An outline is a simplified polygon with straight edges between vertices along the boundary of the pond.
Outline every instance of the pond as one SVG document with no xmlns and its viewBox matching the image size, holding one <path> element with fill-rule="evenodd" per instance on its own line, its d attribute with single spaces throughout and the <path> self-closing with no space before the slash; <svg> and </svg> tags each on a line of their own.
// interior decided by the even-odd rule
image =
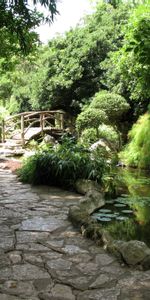
<svg viewBox="0 0 150 300">
<path fill-rule="evenodd" d="M 134 169 L 119 169 L 114 175 L 114 183 L 116 186 L 118 193 L 118 197 L 114 199 L 107 199 L 105 205 L 97 210 L 91 215 L 95 219 L 106 228 L 115 239 L 128 241 L 131 240 L 140 240 L 145 242 L 150 247 L 150 174 L 143 171 L 139 171 Z"/>
</svg>

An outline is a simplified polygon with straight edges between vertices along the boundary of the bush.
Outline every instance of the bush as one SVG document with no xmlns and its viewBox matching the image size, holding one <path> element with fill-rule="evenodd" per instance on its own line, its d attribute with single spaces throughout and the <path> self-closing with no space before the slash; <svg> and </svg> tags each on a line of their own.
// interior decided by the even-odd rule
<svg viewBox="0 0 150 300">
<path fill-rule="evenodd" d="M 80 143 L 86 147 L 89 147 L 98 140 L 97 133 L 95 128 L 88 128 L 83 131 L 79 140 Z"/>
<path fill-rule="evenodd" d="M 76 127 L 79 134 L 81 134 L 82 131 L 87 128 L 96 128 L 98 130 L 99 125 L 103 123 L 108 123 L 108 118 L 105 112 L 99 109 L 99 110 L 91 108 L 87 108 L 87 109 L 79 114 L 76 121 Z"/>
<path fill-rule="evenodd" d="M 100 183 L 102 179 L 102 176 L 107 166 L 105 161 L 103 157 L 92 154 L 92 159 L 90 152 L 81 146 L 65 140 L 65 142 L 56 149 L 51 148 L 49 151 L 45 151 L 39 152 L 34 155 L 26 160 L 23 166 L 19 171 L 19 176 L 22 181 L 34 184 L 43 184 L 54 185 L 64 187 L 73 187 L 77 179 L 89 179 L 94 180 Z"/>
<path fill-rule="evenodd" d="M 123 97 L 117 94 L 108 92 L 106 91 L 102 91 L 104 92 L 100 92 L 96 93 L 90 105 L 91 108 L 96 110 L 97 109 L 104 111 L 108 117 L 111 123 L 117 123 L 117 120 L 119 120 L 123 114 L 124 113 L 128 111 L 129 107 L 129 105 Z"/>
<path fill-rule="evenodd" d="M 119 138 L 118 134 L 112 126 L 108 126 L 108 125 L 103 124 L 99 126 L 98 131 L 98 135 L 97 137 L 97 132 L 95 128 L 88 128 L 83 131 L 79 140 L 80 143 L 86 147 L 89 147 L 94 143 L 100 139 L 104 139 L 110 146 L 110 148 L 115 149 L 119 149 Z"/>
<path fill-rule="evenodd" d="M 121 159 L 127 164 L 131 166 L 148 169 L 150 169 L 150 114 L 148 113 L 140 117 L 136 124 L 134 124 L 130 132 L 129 133 L 130 142 L 129 143 L 126 147 L 124 151 L 120 154 Z"/>
<path fill-rule="evenodd" d="M 108 125 L 107 125 L 104 124 L 100 125 L 98 129 L 100 139 L 101 138 L 102 138 L 112 146 L 111 148 L 115 149 L 119 149 L 119 138 L 120 138 L 118 134 L 112 126 L 108 126 Z"/>
</svg>

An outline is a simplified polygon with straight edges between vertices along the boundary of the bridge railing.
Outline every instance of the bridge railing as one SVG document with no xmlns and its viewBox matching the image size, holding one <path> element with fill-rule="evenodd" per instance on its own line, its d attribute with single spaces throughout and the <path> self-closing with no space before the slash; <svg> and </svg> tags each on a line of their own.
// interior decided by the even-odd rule
<svg viewBox="0 0 150 300">
<path fill-rule="evenodd" d="M 2 142 L 4 142 L 7 131 L 6 125 L 11 121 L 15 121 L 15 125 L 18 125 L 20 129 L 21 139 L 20 137 L 22 146 L 26 145 L 25 144 L 25 135 L 28 131 L 28 130 L 34 126 L 38 123 L 40 125 L 38 126 L 41 130 L 41 133 L 43 133 L 45 128 L 49 128 L 50 129 L 52 128 L 58 130 L 63 130 L 64 128 L 64 116 L 65 112 L 61 110 L 54 110 L 50 111 L 39 111 L 25 112 L 8 117 L 4 120 L 2 122 Z"/>
</svg>

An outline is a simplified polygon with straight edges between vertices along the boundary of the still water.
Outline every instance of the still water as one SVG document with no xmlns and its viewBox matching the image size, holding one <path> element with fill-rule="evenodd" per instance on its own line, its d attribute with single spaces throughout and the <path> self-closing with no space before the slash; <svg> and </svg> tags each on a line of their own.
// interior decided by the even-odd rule
<svg viewBox="0 0 150 300">
<path fill-rule="evenodd" d="M 145 242 L 150 247 L 150 172 L 149 174 L 143 171 L 134 170 L 126 169 L 119 169 L 113 176 L 113 183 L 117 191 L 118 196 L 114 199 L 107 199 L 105 205 L 101 208 L 95 211 L 91 217 L 95 219 L 107 229 L 113 237 L 117 239 L 128 240 L 140 240 Z"/>
</svg>

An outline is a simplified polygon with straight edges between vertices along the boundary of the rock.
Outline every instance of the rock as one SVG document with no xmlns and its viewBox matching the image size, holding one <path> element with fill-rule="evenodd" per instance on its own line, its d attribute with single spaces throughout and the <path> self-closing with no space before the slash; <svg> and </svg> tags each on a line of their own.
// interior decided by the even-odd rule
<svg viewBox="0 0 150 300">
<path fill-rule="evenodd" d="M 71 220 L 73 224 L 79 227 L 81 227 L 83 224 L 88 222 L 89 215 L 88 212 L 83 210 L 84 211 L 80 210 L 80 207 L 75 206 L 71 206 L 73 207 L 70 207 L 69 211 L 69 215 L 68 216 L 70 220 Z"/>
<path fill-rule="evenodd" d="M 79 179 L 75 184 L 76 191 L 81 194 L 85 195 L 89 190 L 101 190 L 101 186 L 94 181 L 90 180 L 83 179 Z"/>
<path fill-rule="evenodd" d="M 142 264 L 143 269 L 145 270 L 149 270 L 150 268 L 150 255 L 149 255 L 145 257 L 141 264 Z"/>
<path fill-rule="evenodd" d="M 60 300 L 58 299 L 63 300 L 75 300 L 75 296 L 72 293 L 72 291 L 70 287 L 65 285 L 59 284 L 57 284 L 53 287 L 55 288 L 52 288 L 51 292 L 54 298 L 54 299 L 58 300 L 56 299 Z"/>
<path fill-rule="evenodd" d="M 21 230 L 34 231 L 34 230 L 43 232 L 44 231 L 51 232 L 57 229 L 62 227 L 64 224 L 64 222 L 59 220 L 54 217 L 48 217 L 42 218 L 44 217 L 37 217 L 39 216 L 23 221 L 21 226 L 20 228 Z"/>
<path fill-rule="evenodd" d="M 123 258 L 128 265 L 135 265 L 143 262 L 143 265 L 145 265 L 144 261 L 146 261 L 146 257 L 150 256 L 150 250 L 145 243 L 140 241 L 134 240 L 133 241 L 125 242 L 116 242 L 115 245 L 116 249 L 120 252 Z"/>
<path fill-rule="evenodd" d="M 9 257 L 12 263 L 12 264 L 16 264 L 21 262 L 21 256 L 19 252 L 15 251 L 9 253 Z"/>
<path fill-rule="evenodd" d="M 109 146 L 111 145 L 108 146 L 108 143 L 102 139 L 101 139 L 99 140 L 98 141 L 91 145 L 90 150 L 92 151 L 97 149 L 98 148 L 102 148 L 106 149 L 107 152 L 110 152 L 111 150 Z"/>
<path fill-rule="evenodd" d="M 96 209 L 102 207 L 105 203 L 104 195 L 99 191 L 95 189 L 91 189 L 91 191 L 90 189 L 82 200 L 80 200 L 80 208 L 83 212 L 85 210 L 87 211 L 89 215 Z"/>
<path fill-rule="evenodd" d="M 48 144 L 55 144 L 55 138 L 53 136 L 49 135 L 45 135 L 43 139 L 44 142 Z"/>
</svg>

